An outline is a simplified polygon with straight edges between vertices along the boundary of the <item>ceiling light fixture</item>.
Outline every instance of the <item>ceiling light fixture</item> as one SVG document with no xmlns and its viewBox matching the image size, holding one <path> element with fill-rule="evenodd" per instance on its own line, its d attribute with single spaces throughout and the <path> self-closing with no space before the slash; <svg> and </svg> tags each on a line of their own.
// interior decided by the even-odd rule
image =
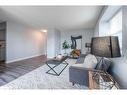
<svg viewBox="0 0 127 95">
<path fill-rule="evenodd" d="M 47 32 L 47 30 L 45 29 L 40 30 L 43 32 Z"/>
</svg>

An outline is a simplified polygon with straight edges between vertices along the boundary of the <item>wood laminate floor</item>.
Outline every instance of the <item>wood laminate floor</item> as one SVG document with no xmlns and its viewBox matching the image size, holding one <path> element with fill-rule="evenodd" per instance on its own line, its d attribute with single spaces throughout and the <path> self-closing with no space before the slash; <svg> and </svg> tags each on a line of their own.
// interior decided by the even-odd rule
<svg viewBox="0 0 127 95">
<path fill-rule="evenodd" d="M 36 57 L 24 60 L 11 63 L 7 64 L 6 64 L 2 62 L 0 62 L 0 86 L 4 85 L 23 75 L 43 65 L 44 65 L 45 61 L 46 61 L 46 57 L 44 56 L 39 56 L 37 57 Z"/>
</svg>

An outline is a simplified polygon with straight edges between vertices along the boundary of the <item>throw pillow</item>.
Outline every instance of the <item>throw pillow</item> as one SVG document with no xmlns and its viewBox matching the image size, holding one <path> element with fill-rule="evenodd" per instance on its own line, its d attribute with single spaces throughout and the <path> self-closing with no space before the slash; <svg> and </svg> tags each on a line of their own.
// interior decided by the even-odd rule
<svg viewBox="0 0 127 95">
<path fill-rule="evenodd" d="M 95 68 L 95 69 L 100 70 L 107 71 L 109 69 L 110 65 L 112 62 L 112 61 L 107 58 L 104 58 L 104 62 L 102 62 L 102 61 L 97 64 Z"/>
<path fill-rule="evenodd" d="M 97 60 L 95 56 L 91 54 L 88 54 L 85 58 L 84 63 L 83 64 L 85 68 L 89 68 L 94 69 L 95 68 L 97 64 Z"/>
</svg>

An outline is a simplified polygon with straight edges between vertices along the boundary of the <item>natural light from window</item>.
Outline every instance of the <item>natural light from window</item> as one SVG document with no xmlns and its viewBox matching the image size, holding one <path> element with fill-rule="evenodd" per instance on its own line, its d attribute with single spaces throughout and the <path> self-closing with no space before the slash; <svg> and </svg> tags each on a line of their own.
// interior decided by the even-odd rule
<svg viewBox="0 0 127 95">
<path fill-rule="evenodd" d="M 113 15 L 113 18 L 109 21 L 110 27 L 110 32 L 108 32 L 108 35 L 111 36 L 118 36 L 120 46 L 121 52 L 122 54 L 122 10 L 120 10 L 117 14 L 116 13 L 114 17 Z"/>
</svg>

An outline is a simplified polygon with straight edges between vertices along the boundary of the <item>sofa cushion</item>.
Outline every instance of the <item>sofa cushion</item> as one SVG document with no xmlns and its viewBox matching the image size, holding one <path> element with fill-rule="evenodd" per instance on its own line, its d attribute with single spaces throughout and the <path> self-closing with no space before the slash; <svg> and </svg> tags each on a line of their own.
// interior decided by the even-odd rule
<svg viewBox="0 0 127 95">
<path fill-rule="evenodd" d="M 97 60 L 95 56 L 91 54 L 88 54 L 85 58 L 83 65 L 85 68 L 89 68 L 94 69 L 95 68 L 97 64 Z"/>
</svg>

